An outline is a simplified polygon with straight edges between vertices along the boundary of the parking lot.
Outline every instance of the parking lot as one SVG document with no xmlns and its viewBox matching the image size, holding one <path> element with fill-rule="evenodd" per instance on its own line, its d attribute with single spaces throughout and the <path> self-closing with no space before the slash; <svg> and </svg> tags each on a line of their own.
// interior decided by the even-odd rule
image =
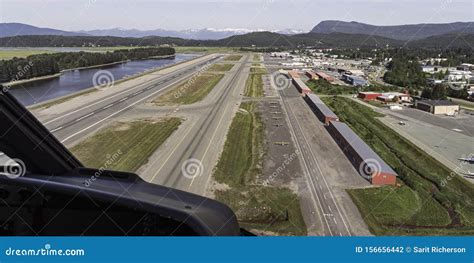
<svg viewBox="0 0 474 263">
<path fill-rule="evenodd" d="M 461 112 L 458 116 L 454 117 L 447 116 L 443 115 L 434 115 L 430 113 L 413 108 L 403 107 L 403 110 L 399 110 L 395 111 L 386 109 L 381 109 L 380 112 L 407 120 L 424 122 L 435 126 L 450 130 L 469 136 L 474 137 L 474 113 L 465 110 L 461 110 Z"/>
</svg>

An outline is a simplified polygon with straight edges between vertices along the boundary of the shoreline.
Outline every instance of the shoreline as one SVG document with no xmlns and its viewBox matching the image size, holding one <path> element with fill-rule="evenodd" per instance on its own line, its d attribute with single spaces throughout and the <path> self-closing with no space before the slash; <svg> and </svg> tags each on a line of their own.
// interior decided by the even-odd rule
<svg viewBox="0 0 474 263">
<path fill-rule="evenodd" d="M 52 75 L 49 75 L 38 77 L 27 79 L 15 81 L 5 82 L 6 83 L 1 83 L 1 85 L 6 86 L 13 88 L 18 85 L 33 82 L 38 81 L 51 79 L 59 77 L 62 75 L 62 72 L 57 73 Z"/>
<path fill-rule="evenodd" d="M 1 83 L 1 85 L 6 86 L 13 88 L 18 85 L 32 82 L 51 79 L 59 77 L 64 73 L 66 72 L 78 70 L 91 69 L 110 66 L 121 64 L 129 62 L 134 60 L 124 60 L 120 61 L 114 62 L 109 63 L 84 67 L 75 68 L 62 70 L 58 73 L 52 75 L 48 75 L 26 79 Z M 171 55 L 167 55 L 150 57 L 149 58 L 141 59 L 139 60 L 156 59 L 165 59 L 175 57 L 175 53 Z"/>
<path fill-rule="evenodd" d="M 157 56 L 153 56 L 145 59 L 163 59 L 172 58 L 176 56 L 176 52 L 175 54 L 167 55 Z"/>
<path fill-rule="evenodd" d="M 99 90 L 94 86 L 88 88 L 62 96 L 34 104 L 29 105 L 24 107 L 30 110 L 34 110 L 42 108 L 49 107 L 55 104 L 66 101 L 75 97 L 83 95 L 92 92 Z M 200 55 L 195 57 L 189 60 L 185 60 L 177 63 L 161 67 L 156 68 L 143 72 L 133 75 L 114 81 L 113 85 L 118 84 L 135 79 L 143 76 L 149 74 L 184 63 L 200 58 L 206 55 L 205 53 L 204 55 Z"/>
<path fill-rule="evenodd" d="M 76 68 L 61 70 L 61 73 L 78 70 L 90 69 L 102 67 L 115 65 L 125 63 L 131 61 L 129 60 L 123 60 L 121 61 L 113 62 L 104 64 L 96 65 L 89 66 Z"/>
</svg>

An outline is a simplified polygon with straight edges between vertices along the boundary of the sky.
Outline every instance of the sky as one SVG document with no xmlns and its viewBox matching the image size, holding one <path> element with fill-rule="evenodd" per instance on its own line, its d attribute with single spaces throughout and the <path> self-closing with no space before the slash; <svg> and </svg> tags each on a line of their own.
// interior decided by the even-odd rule
<svg viewBox="0 0 474 263">
<path fill-rule="evenodd" d="M 148 30 L 160 28 L 174 30 L 210 28 L 224 29 L 229 28 L 241 28 L 257 30 L 270 30 L 299 29 L 308 31 L 322 20 L 332 20 L 355 21 L 378 25 L 390 25 L 424 23 L 439 23 L 461 21 L 474 21 L 474 0 L 341 0 L 337 1 L 301 0 L 225 0 L 221 1 L 213 0 L 110 0 L 0 0 L 0 22 L 16 22 L 71 31 L 117 28 Z"/>
</svg>

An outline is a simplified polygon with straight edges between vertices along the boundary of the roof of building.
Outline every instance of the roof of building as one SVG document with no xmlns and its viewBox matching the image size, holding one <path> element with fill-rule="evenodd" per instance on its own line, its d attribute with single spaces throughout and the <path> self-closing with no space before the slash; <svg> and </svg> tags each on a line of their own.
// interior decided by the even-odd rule
<svg viewBox="0 0 474 263">
<path fill-rule="evenodd" d="M 335 121 L 331 121 L 330 124 L 334 126 L 338 131 L 359 155 L 364 161 L 374 164 L 374 168 L 380 168 L 379 172 L 384 173 L 392 174 L 397 176 L 396 172 L 387 164 L 356 134 L 349 126 L 344 123 Z"/>
<path fill-rule="evenodd" d="M 387 96 L 409 96 L 409 94 L 402 93 L 398 92 L 385 92 L 387 93 L 382 93 L 382 95 Z"/>
<path fill-rule="evenodd" d="M 348 69 L 350 70 L 346 70 L 346 72 L 349 72 L 353 75 L 363 75 L 365 74 L 363 70 L 357 69 Z"/>
<path fill-rule="evenodd" d="M 387 100 L 392 100 L 394 97 L 395 96 L 381 95 L 376 97 L 378 98 L 376 99 Z"/>
<path fill-rule="evenodd" d="M 338 118 L 338 116 L 330 109 L 326 105 L 317 95 L 313 94 L 309 94 L 308 96 L 311 101 L 322 113 L 325 117 Z"/>
<path fill-rule="evenodd" d="M 289 73 L 288 74 L 293 78 L 299 78 L 299 73 L 295 70 L 291 70 L 287 72 Z"/>
<path fill-rule="evenodd" d="M 396 97 L 409 97 L 409 95 L 407 94 L 395 92 L 391 93 L 384 93 L 377 97 L 379 99 L 387 100 L 391 100 L 395 98 Z"/>
<path fill-rule="evenodd" d="M 459 105 L 449 100 L 420 100 L 416 102 L 426 104 L 432 106 L 455 106 Z"/>
<path fill-rule="evenodd" d="M 370 95 L 382 95 L 382 94 L 378 92 L 367 91 L 365 92 L 359 92 L 359 94 Z"/>
<path fill-rule="evenodd" d="M 367 80 L 359 76 L 353 75 L 344 74 L 346 78 L 351 79 L 357 81 L 365 81 L 363 82 L 367 81 Z"/>
<path fill-rule="evenodd" d="M 314 73 L 318 74 L 317 75 L 327 80 L 334 80 L 334 77 L 331 76 L 323 72 L 319 71 L 318 71 Z"/>
<path fill-rule="evenodd" d="M 303 90 L 310 90 L 304 82 L 305 81 L 303 81 L 299 78 L 294 78 L 293 80 L 296 82 L 300 89 L 301 88 Z"/>
</svg>

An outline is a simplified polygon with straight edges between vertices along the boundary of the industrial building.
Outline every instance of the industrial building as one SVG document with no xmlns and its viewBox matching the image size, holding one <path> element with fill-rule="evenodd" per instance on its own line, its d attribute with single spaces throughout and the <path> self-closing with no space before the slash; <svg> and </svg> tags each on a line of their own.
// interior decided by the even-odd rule
<svg viewBox="0 0 474 263">
<path fill-rule="evenodd" d="M 396 99 L 398 101 L 406 102 L 410 102 L 411 101 L 411 97 L 409 94 L 397 92 L 389 92 L 385 93 L 373 92 L 359 92 L 357 97 L 366 101 L 374 100 L 376 99 L 385 102 L 392 102 Z"/>
<path fill-rule="evenodd" d="M 325 73 L 320 71 L 316 71 L 315 73 L 321 78 L 327 81 L 327 82 L 331 82 L 330 83 L 335 81 L 335 78 Z"/>
<path fill-rule="evenodd" d="M 396 183 L 397 173 L 378 156 L 358 135 L 354 133 L 350 127 L 343 123 L 336 121 L 330 121 L 327 129 L 335 141 L 339 146 L 352 164 L 362 177 L 363 177 L 374 185 L 395 185 Z"/>
<path fill-rule="evenodd" d="M 382 95 L 381 93 L 373 92 L 359 92 L 358 94 L 358 98 L 362 99 L 367 101 L 374 100 L 378 97 Z"/>
<path fill-rule="evenodd" d="M 361 77 L 353 75 L 343 74 L 341 79 L 348 83 L 354 86 L 364 86 L 368 85 L 368 81 L 365 79 Z"/>
<path fill-rule="evenodd" d="M 288 52 L 272 52 L 271 55 L 271 57 L 275 57 L 286 58 L 291 57 L 290 53 Z"/>
<path fill-rule="evenodd" d="M 410 102 L 411 100 L 411 98 L 409 94 L 402 93 L 398 92 L 388 92 L 386 93 L 382 93 L 381 95 L 377 96 L 377 100 L 379 100 L 385 102 L 393 102 L 394 100 L 399 101 L 406 102 Z"/>
<path fill-rule="evenodd" d="M 305 99 L 308 104 L 317 117 L 324 123 L 328 125 L 330 121 L 337 121 L 339 120 L 336 114 L 330 110 L 318 96 L 314 94 L 308 94 Z"/>
<path fill-rule="evenodd" d="M 460 110 L 460 106 L 448 100 L 417 100 L 415 103 L 415 107 L 421 110 L 429 112 L 433 114 L 439 114 L 454 115 L 458 114 Z"/>
<path fill-rule="evenodd" d="M 294 70 L 290 70 L 289 72 L 288 70 L 288 74 L 292 79 L 299 78 L 300 78 L 298 71 Z"/>
<path fill-rule="evenodd" d="M 306 74 L 307 77 L 311 80 L 318 80 L 319 78 L 317 74 L 315 72 L 311 71 L 307 71 Z"/>
<path fill-rule="evenodd" d="M 362 70 L 358 69 L 349 69 L 344 72 L 347 72 L 345 73 L 349 75 L 360 76 L 364 76 L 365 74 Z"/>
<path fill-rule="evenodd" d="M 311 93 L 311 91 L 303 81 L 298 77 L 292 79 L 293 83 L 296 87 L 299 92 L 303 94 L 307 94 Z"/>
</svg>

